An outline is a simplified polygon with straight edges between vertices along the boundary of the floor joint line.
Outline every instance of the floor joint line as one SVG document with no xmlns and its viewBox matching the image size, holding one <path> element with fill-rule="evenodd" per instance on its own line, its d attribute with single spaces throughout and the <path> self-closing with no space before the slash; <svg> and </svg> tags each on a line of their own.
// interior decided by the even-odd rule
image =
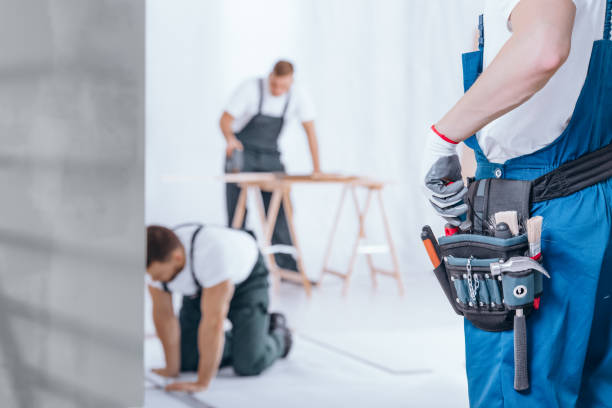
<svg viewBox="0 0 612 408">
<path fill-rule="evenodd" d="M 392 375 L 413 375 L 432 374 L 434 370 L 426 369 L 404 370 L 395 370 L 378 363 L 372 361 L 361 357 L 337 347 L 303 334 L 301 333 L 296 333 L 297 336 L 310 343 L 320 347 L 338 355 L 348 358 L 359 363 Z"/>
</svg>

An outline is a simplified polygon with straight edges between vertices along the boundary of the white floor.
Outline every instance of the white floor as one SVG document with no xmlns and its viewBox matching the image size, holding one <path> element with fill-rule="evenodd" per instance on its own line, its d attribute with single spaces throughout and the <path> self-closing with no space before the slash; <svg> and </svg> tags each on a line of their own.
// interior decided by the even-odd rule
<svg viewBox="0 0 612 408">
<path fill-rule="evenodd" d="M 145 400 L 147 408 L 204 407 L 228 408 L 239 407 L 296 407 L 385 407 L 468 407 L 461 319 L 452 313 L 432 274 L 425 272 L 405 277 L 406 294 L 399 298 L 394 280 L 384 277 L 379 278 L 379 289 L 373 290 L 368 274 L 362 269 L 357 271 L 347 297 L 341 297 L 341 281 L 328 275 L 309 300 L 300 287 L 285 283 L 273 296 L 271 310 L 280 310 L 286 314 L 295 333 L 295 345 L 288 359 L 279 361 L 259 377 L 243 378 L 234 376 L 230 368 L 222 370 L 207 391 L 194 395 L 166 393 L 162 389 L 165 380 L 151 373 L 149 369 L 163 365 L 163 355 L 159 341 L 150 335 L 145 345 L 147 375 Z M 147 332 L 152 333 L 152 324 L 147 322 Z"/>
</svg>

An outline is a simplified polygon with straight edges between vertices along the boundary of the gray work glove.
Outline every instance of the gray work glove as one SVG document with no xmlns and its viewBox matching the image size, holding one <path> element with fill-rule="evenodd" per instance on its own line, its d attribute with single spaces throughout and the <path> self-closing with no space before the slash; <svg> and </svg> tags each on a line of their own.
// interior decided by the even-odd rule
<svg viewBox="0 0 612 408">
<path fill-rule="evenodd" d="M 427 197 L 438 214 L 454 227 L 461 224 L 460 216 L 467 213 L 468 208 L 463 199 L 468 190 L 464 185 L 461 174 L 461 167 L 456 144 L 435 131 L 434 125 L 427 133 L 427 143 L 422 162 L 421 179 L 424 183 L 424 190 Z"/>
</svg>

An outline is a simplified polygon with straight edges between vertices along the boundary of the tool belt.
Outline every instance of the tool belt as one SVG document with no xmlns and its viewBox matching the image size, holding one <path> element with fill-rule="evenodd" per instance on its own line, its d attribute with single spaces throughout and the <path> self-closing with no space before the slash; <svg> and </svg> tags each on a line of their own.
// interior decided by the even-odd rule
<svg viewBox="0 0 612 408">
<path fill-rule="evenodd" d="M 454 311 L 467 319 L 476 327 L 483 330 L 495 332 L 514 329 L 515 363 L 515 389 L 521 391 L 528 388 L 526 328 L 524 319 L 539 308 L 539 302 L 543 289 L 543 278 L 546 271 L 539 266 L 543 259 L 540 253 L 533 259 L 538 263 L 523 262 L 525 269 L 509 268 L 505 270 L 499 266 L 514 259 L 528 259 L 531 253 L 524 223 L 529 218 L 531 204 L 569 195 L 612 177 L 612 144 L 565 164 L 533 181 L 498 179 L 469 180 L 468 189 L 465 200 L 468 205 L 467 219 L 460 233 L 439 238 L 439 255 L 444 260 L 433 271 Z M 503 211 L 516 211 L 519 224 L 523 224 L 519 234 L 508 238 L 495 237 L 495 214 Z"/>
<path fill-rule="evenodd" d="M 495 332 L 514 329 L 514 388 L 519 392 L 529 388 L 527 353 L 526 318 L 538 307 L 543 285 L 543 274 L 547 272 L 540 266 L 542 258 L 540 253 L 534 261 L 530 257 L 530 248 L 526 228 L 519 229 L 519 234 L 505 238 L 495 236 L 495 213 L 503 211 L 516 211 L 518 220 L 526 220 L 529 216 L 531 193 L 530 181 L 496 179 L 484 179 L 469 183 L 467 195 L 468 215 L 463 232 L 439 238 L 439 253 L 444 261 L 433 271 L 454 311 L 467 319 L 478 329 Z"/>
<path fill-rule="evenodd" d="M 507 238 L 495 237 L 495 227 L 494 214 L 503 211 L 516 211 L 519 222 L 529 219 L 532 190 L 530 181 L 499 179 L 470 180 L 465 201 L 468 205 L 467 223 L 470 227 L 456 234 L 439 238 L 439 245 L 443 262 L 434 272 L 455 312 L 460 315 L 464 316 L 480 329 L 488 331 L 502 331 L 512 329 L 515 309 L 523 309 L 526 316 L 538 307 L 539 297 L 542 292 L 542 274 L 532 269 L 500 273 L 495 270 L 494 265 L 508 260 L 514 257 L 529 257 L 529 244 L 527 234 L 524 228 L 518 235 Z M 536 261 L 543 262 L 540 255 Z"/>
<path fill-rule="evenodd" d="M 519 220 L 526 220 L 530 215 L 531 204 L 566 196 L 606 180 L 612 177 L 612 144 L 561 165 L 556 169 L 532 181 L 499 179 L 468 180 L 468 190 L 465 200 L 468 204 L 467 223 L 469 227 L 463 233 L 440 238 L 440 251 L 444 261 L 434 272 L 454 310 L 467 318 L 479 328 L 490 331 L 500 331 L 512 328 L 509 317 L 516 308 L 523 307 L 528 315 L 538 303 L 537 299 L 542 290 L 542 275 L 527 271 L 509 276 L 492 276 L 490 269 L 491 264 L 499 260 L 506 260 L 514 256 L 528 256 L 529 244 L 525 234 L 506 239 L 496 238 L 491 230 L 495 223 L 492 219 L 495 213 L 502 211 L 516 211 Z M 525 286 L 528 290 L 527 294 L 517 299 L 513 290 L 519 286 Z"/>
<path fill-rule="evenodd" d="M 434 272 L 455 312 L 466 317 L 477 327 L 489 331 L 511 330 L 514 310 L 522 308 L 526 316 L 539 306 L 539 297 L 542 292 L 542 274 L 531 270 L 495 276 L 491 273 L 491 265 L 500 260 L 507 260 L 515 256 L 529 256 L 529 244 L 525 233 L 505 240 L 494 237 L 494 214 L 503 211 L 516 211 L 519 221 L 529 219 L 531 204 L 570 195 L 612 177 L 612 144 L 561 165 L 556 169 L 532 181 L 500 179 L 469 180 L 466 201 L 468 205 L 467 224 L 471 226 L 463 233 L 440 238 L 439 242 L 441 255 L 445 260 Z M 537 261 L 542 263 L 542 256 Z"/>
</svg>

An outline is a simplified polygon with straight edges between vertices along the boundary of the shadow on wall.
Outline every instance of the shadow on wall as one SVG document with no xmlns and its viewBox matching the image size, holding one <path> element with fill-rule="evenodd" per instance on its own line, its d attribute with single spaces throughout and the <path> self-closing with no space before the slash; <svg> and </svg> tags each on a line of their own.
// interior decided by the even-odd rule
<svg viewBox="0 0 612 408">
<path fill-rule="evenodd" d="M 14 401 L 18 407 L 35 407 L 40 405 L 35 402 L 39 400 L 36 395 L 36 390 L 42 390 L 54 394 L 61 399 L 69 400 L 73 404 L 82 407 L 110 407 L 121 406 L 122 402 L 105 396 L 103 388 L 98 395 L 84 389 L 73 383 L 44 372 L 41 368 L 28 364 L 19 344 L 17 333 L 13 329 L 14 317 L 25 318 L 35 322 L 48 329 L 67 331 L 80 336 L 85 335 L 85 340 L 92 341 L 93 335 L 90 328 L 83 327 L 77 322 L 66 320 L 58 325 L 57 316 L 51 317 L 48 312 L 43 311 L 6 297 L 4 293 L 0 293 L 0 351 L 5 369 L 11 373 L 13 398 L 3 394 L 3 400 Z M 96 339 L 114 347 L 118 345 L 126 346 L 117 342 L 117 338 L 110 337 L 109 339 Z M 134 353 L 134 349 L 124 351 Z M 0 287 L 4 286 L 0 282 Z"/>
</svg>

